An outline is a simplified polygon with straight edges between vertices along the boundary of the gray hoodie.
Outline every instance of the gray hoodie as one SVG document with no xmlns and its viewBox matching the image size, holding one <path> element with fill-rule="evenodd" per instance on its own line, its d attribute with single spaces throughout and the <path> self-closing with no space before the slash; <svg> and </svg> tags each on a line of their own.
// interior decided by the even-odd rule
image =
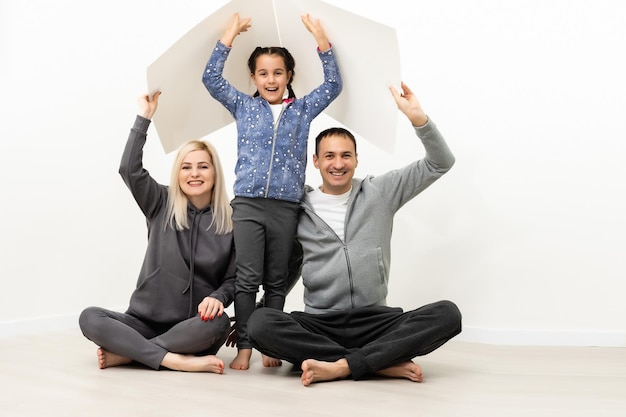
<svg viewBox="0 0 626 417">
<path fill-rule="evenodd" d="M 220 300 L 226 308 L 234 300 L 235 262 L 235 253 L 232 233 L 216 235 L 214 225 L 209 229 L 212 218 L 212 207 L 200 210 L 188 205 L 189 229 L 177 230 L 166 224 L 168 188 L 156 182 L 142 165 L 143 149 L 150 120 L 138 116 L 130 133 L 120 165 L 119 172 L 146 218 L 148 230 L 148 245 L 136 288 L 131 297 L 128 313 L 147 320 L 167 324 L 177 323 L 197 314 L 197 306 L 207 295 Z"/>
<path fill-rule="evenodd" d="M 425 157 L 403 168 L 391 171 L 379 176 L 368 176 L 364 179 L 353 179 L 345 221 L 345 241 L 341 240 L 327 224 L 313 211 L 308 198 L 311 187 L 307 187 L 301 206 L 303 210 L 299 222 L 297 236 L 303 250 L 302 278 L 305 289 L 304 294 L 305 312 L 317 314 L 370 306 L 386 305 L 390 264 L 390 250 L 394 214 L 406 203 L 429 186 L 453 166 L 455 159 L 434 123 L 430 121 L 425 125 L 414 130 L 423 143 L 426 153 Z"/>
</svg>

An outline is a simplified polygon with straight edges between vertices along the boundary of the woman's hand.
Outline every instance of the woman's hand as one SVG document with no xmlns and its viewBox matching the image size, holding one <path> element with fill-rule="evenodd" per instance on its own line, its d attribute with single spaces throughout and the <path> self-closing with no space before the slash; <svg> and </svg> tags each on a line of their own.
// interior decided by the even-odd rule
<svg viewBox="0 0 626 417">
<path fill-rule="evenodd" d="M 152 97 L 148 94 L 143 95 L 138 98 L 139 106 L 139 114 L 145 118 L 151 120 L 158 107 L 158 99 L 161 93 L 159 90 L 152 95 Z"/>
<path fill-rule="evenodd" d="M 198 312 L 200 316 L 203 321 L 212 320 L 216 317 L 221 317 L 224 311 L 224 307 L 223 303 L 219 300 L 215 298 L 207 296 L 202 301 L 198 306 Z"/>
</svg>

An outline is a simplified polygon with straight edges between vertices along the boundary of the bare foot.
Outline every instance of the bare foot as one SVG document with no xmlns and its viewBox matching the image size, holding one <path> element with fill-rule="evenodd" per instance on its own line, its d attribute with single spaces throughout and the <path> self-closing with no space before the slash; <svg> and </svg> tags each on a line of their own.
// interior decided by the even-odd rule
<svg viewBox="0 0 626 417">
<path fill-rule="evenodd" d="M 309 359 L 304 361 L 301 366 L 302 372 L 301 380 L 303 385 L 307 386 L 315 382 L 329 381 L 346 378 L 351 373 L 347 362 L 345 358 L 342 358 L 335 362 L 326 362 Z"/>
<path fill-rule="evenodd" d="M 239 349 L 236 357 L 231 362 L 229 366 L 231 369 L 240 370 L 249 370 L 249 364 L 252 353 L 252 349 Z"/>
<path fill-rule="evenodd" d="M 132 362 L 132 359 L 116 354 L 107 351 L 102 348 L 97 348 L 98 363 L 100 369 L 128 364 Z"/>
<path fill-rule="evenodd" d="M 279 359 L 264 355 L 262 355 L 263 365 L 265 367 L 275 367 L 282 366 L 282 361 Z"/>
<path fill-rule="evenodd" d="M 173 370 L 191 372 L 208 372 L 220 374 L 223 374 L 224 366 L 223 361 L 214 355 L 197 356 L 193 355 L 186 355 L 168 352 L 162 360 L 161 365 L 165 367 Z"/>
<path fill-rule="evenodd" d="M 423 377 L 421 367 L 412 361 L 408 361 L 403 363 L 383 369 L 375 373 L 378 375 L 395 378 L 405 378 L 410 380 L 414 382 L 423 382 Z"/>
</svg>

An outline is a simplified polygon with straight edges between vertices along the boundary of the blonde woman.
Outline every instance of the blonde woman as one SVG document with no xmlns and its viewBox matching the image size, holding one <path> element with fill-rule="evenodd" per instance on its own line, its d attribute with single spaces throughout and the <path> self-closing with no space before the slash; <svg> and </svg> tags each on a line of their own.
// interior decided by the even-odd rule
<svg viewBox="0 0 626 417">
<path fill-rule="evenodd" d="M 214 147 L 204 141 L 191 141 L 182 145 L 175 159 L 169 187 L 157 183 L 143 166 L 142 159 L 148 128 L 158 105 L 159 91 L 152 96 L 146 95 L 139 98 L 139 113 L 131 130 L 122 158 L 119 172 L 146 218 L 148 230 L 148 244 L 142 268 L 127 311 L 122 313 L 97 307 L 89 307 L 82 312 L 79 322 L 83 334 L 99 346 L 97 353 L 100 369 L 137 362 L 154 369 L 223 373 L 224 363 L 215 354 L 224 343 L 230 330 L 229 319 L 224 310 L 234 299 L 235 256 L 232 232 L 231 210 L 225 189 L 222 167 Z"/>
</svg>

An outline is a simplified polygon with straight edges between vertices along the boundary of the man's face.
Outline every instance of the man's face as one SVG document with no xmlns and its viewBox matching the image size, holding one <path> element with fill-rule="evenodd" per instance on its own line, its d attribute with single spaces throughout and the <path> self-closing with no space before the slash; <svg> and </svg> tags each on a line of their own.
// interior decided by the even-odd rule
<svg viewBox="0 0 626 417">
<path fill-rule="evenodd" d="M 354 172 L 358 164 L 358 160 L 354 144 L 350 139 L 342 135 L 330 135 L 323 138 L 318 145 L 318 154 L 313 156 L 313 161 L 316 168 L 320 170 L 323 182 L 322 189 L 323 193 L 338 195 L 343 194 L 349 191 Z"/>
</svg>

